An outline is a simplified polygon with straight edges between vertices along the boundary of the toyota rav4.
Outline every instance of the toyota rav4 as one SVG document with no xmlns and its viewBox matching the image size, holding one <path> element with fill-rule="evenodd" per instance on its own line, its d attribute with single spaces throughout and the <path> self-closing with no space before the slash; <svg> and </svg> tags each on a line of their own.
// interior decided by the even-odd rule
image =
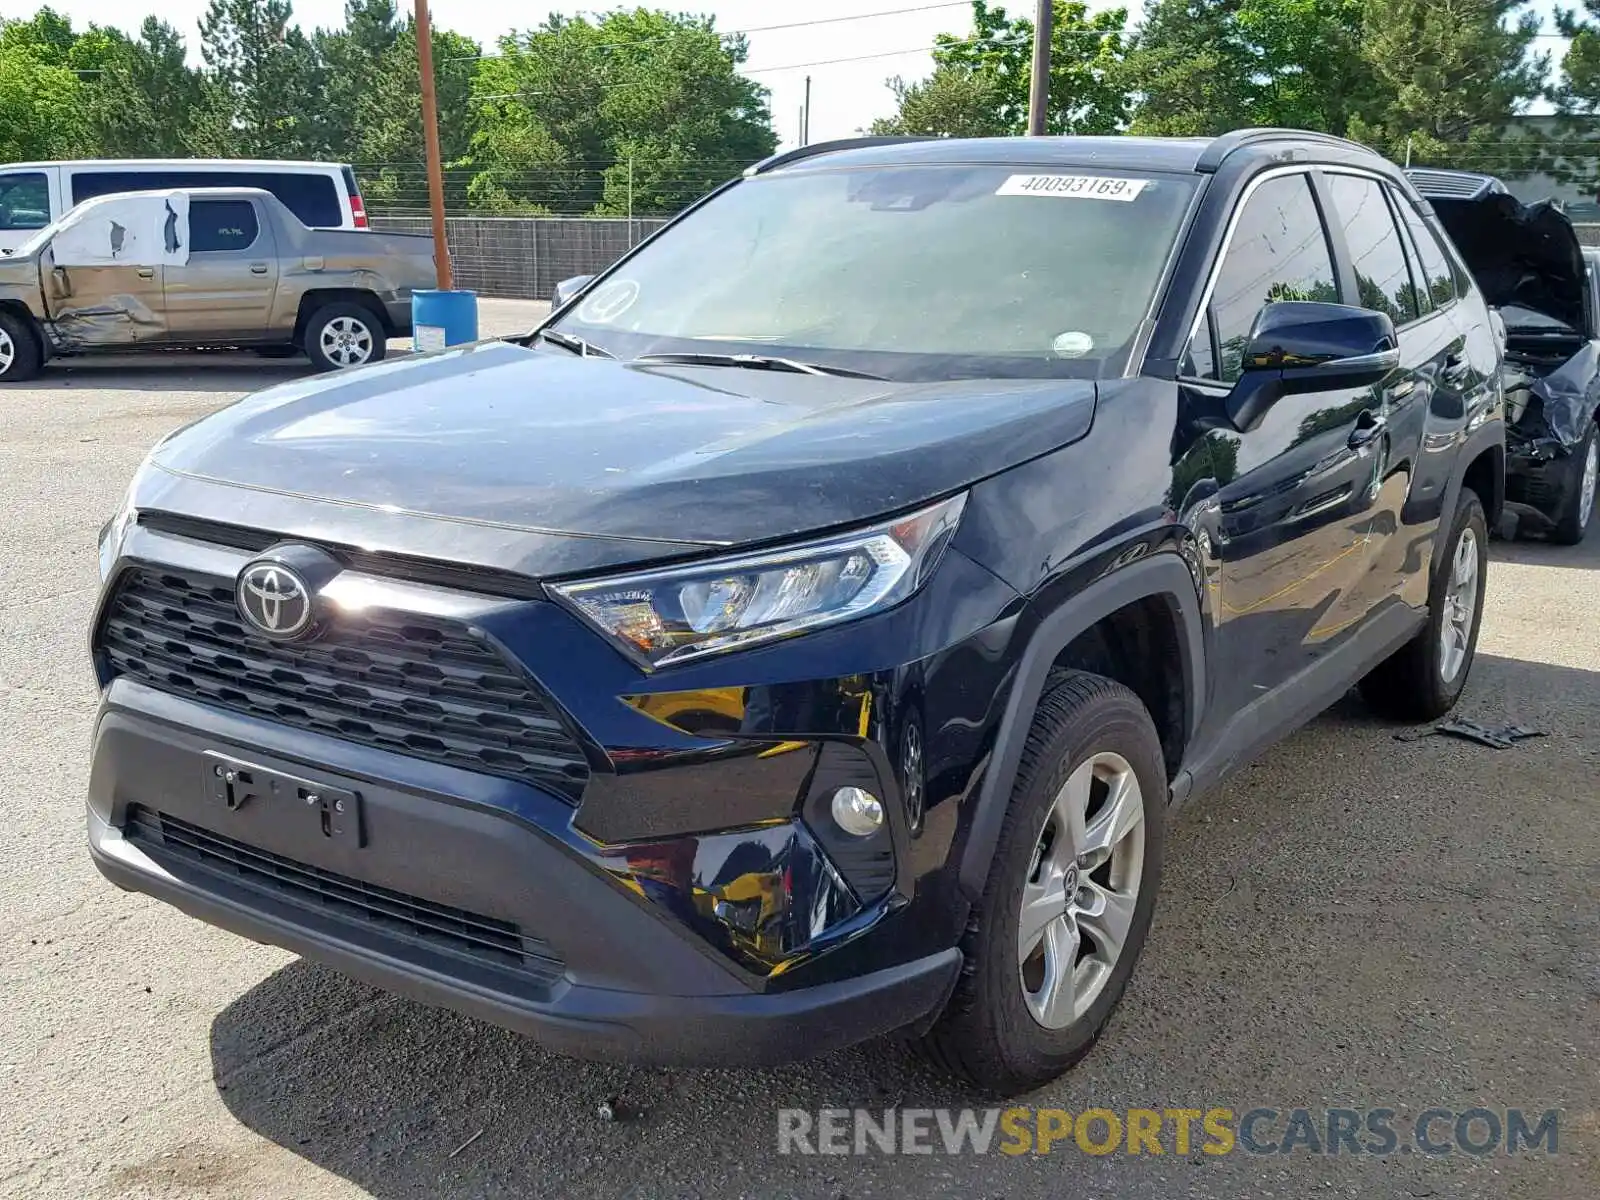
<svg viewBox="0 0 1600 1200">
<path fill-rule="evenodd" d="M 1122 995 L 1149 932 L 1172 811 L 1357 685 L 1382 712 L 1421 721 L 1449 710 L 1468 679 L 1484 595 L 1487 529 L 1503 503 L 1504 445 L 1499 347 L 1472 276 L 1400 170 L 1360 146 L 1311 134 L 1256 129 L 1213 139 L 851 140 L 774 156 L 710 195 L 598 277 L 571 283 L 536 331 L 283 385 L 242 400 L 158 443 L 103 533 L 92 654 L 102 693 L 89 791 L 89 849 L 105 876 L 208 921 L 416 997 L 522 1030 L 565 1052 L 645 1063 L 761 1064 L 899 1031 L 981 1088 L 1013 1093 L 1057 1075 L 1088 1050 Z"/>
</svg>

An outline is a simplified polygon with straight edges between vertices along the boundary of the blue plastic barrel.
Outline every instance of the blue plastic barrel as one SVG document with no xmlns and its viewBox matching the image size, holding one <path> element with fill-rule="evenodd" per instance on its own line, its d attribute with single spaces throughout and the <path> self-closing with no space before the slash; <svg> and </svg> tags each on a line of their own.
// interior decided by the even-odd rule
<svg viewBox="0 0 1600 1200">
<path fill-rule="evenodd" d="M 414 348 L 420 352 L 439 350 L 449 346 L 472 342 L 478 339 L 477 293 L 469 290 L 447 290 L 427 289 L 413 291 L 412 308 Z"/>
</svg>

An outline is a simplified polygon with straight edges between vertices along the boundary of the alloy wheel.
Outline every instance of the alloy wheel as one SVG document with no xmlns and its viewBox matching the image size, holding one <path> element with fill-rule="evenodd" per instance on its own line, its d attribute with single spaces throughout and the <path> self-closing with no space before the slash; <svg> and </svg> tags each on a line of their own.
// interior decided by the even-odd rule
<svg viewBox="0 0 1600 1200">
<path fill-rule="evenodd" d="M 1600 483 L 1600 438 L 1591 436 L 1588 443 L 1584 468 L 1580 484 L 1579 503 L 1577 518 L 1579 530 L 1586 527 L 1594 509 L 1598 483 Z"/>
<path fill-rule="evenodd" d="M 0 375 L 5 374 L 11 367 L 16 357 L 16 346 L 11 336 L 4 328 L 0 328 Z"/>
<path fill-rule="evenodd" d="M 1018 968 L 1026 1006 L 1036 1022 L 1047 1029 L 1063 1029 L 1083 1015 L 1103 991 L 1123 951 L 1133 922 L 1144 865 L 1145 801 L 1136 775 L 1127 760 L 1114 752 L 1100 752 L 1075 768 L 1057 793 L 1035 846 L 1019 913 Z"/>
<path fill-rule="evenodd" d="M 1450 575 L 1443 603 L 1444 608 L 1440 634 L 1440 670 L 1445 683 L 1453 682 L 1462 669 L 1468 654 L 1478 595 L 1481 553 L 1475 531 L 1469 527 L 1463 529 L 1450 567 Z"/>
<path fill-rule="evenodd" d="M 367 325 L 358 319 L 346 315 L 331 320 L 322 330 L 320 340 L 322 351 L 329 361 L 340 367 L 358 366 L 365 363 L 371 357 L 374 341 L 372 332 Z"/>
</svg>

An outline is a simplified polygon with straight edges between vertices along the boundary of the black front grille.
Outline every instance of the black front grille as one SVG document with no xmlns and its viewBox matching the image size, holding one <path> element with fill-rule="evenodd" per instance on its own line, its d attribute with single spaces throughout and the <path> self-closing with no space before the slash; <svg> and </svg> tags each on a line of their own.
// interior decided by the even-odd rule
<svg viewBox="0 0 1600 1200">
<path fill-rule="evenodd" d="M 588 777 L 586 759 L 534 682 L 460 627 L 428 618 L 342 615 L 311 642 L 277 643 L 249 631 L 236 610 L 231 581 L 140 566 L 121 579 L 98 633 L 99 646 L 111 671 L 168 692 L 282 724 L 428 760 L 527 782 L 576 802 Z"/>
<path fill-rule="evenodd" d="M 127 817 L 123 834 L 160 858 L 182 860 L 234 878 L 254 889 L 294 904 L 393 936 L 496 966 L 526 971 L 552 983 L 562 975 L 563 964 L 546 943 L 526 936 L 516 924 L 414 897 L 270 853 L 140 806 L 132 806 Z"/>
</svg>

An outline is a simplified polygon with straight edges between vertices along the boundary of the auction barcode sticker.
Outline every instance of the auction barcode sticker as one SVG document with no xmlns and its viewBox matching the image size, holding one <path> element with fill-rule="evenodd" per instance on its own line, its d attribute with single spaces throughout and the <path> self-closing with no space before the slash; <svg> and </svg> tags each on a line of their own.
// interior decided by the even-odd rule
<svg viewBox="0 0 1600 1200">
<path fill-rule="evenodd" d="M 1010 176 L 996 191 L 995 195 L 1016 196 L 1050 196 L 1068 198 L 1088 198 L 1128 202 L 1134 200 L 1150 181 L 1142 179 L 1058 174 L 1021 174 Z"/>
</svg>

